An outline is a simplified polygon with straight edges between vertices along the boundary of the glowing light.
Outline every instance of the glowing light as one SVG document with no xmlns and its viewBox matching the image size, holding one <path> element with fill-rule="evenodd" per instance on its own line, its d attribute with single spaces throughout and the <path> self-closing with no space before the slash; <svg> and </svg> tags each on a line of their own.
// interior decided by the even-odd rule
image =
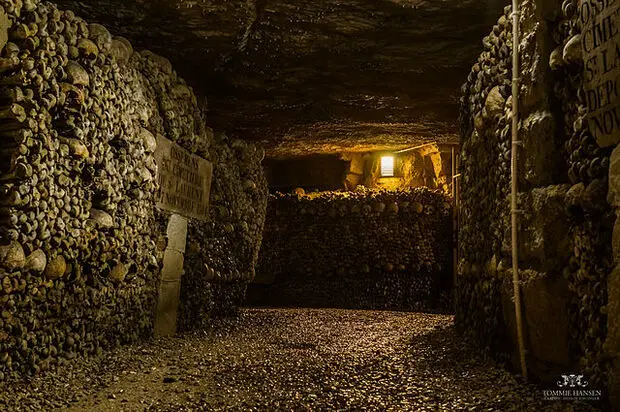
<svg viewBox="0 0 620 412">
<path fill-rule="evenodd" d="M 394 157 L 392 156 L 385 156 L 381 157 L 381 176 L 384 177 L 390 177 L 394 176 Z"/>
</svg>

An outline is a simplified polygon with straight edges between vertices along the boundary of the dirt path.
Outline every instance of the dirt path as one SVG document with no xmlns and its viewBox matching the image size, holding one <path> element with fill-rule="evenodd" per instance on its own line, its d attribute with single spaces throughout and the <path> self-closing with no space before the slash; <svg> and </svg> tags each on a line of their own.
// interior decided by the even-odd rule
<svg viewBox="0 0 620 412">
<path fill-rule="evenodd" d="M 345 410 L 442 411 L 471 410 L 504 411 L 585 410 L 589 408 L 543 401 L 541 389 L 519 383 L 511 374 L 479 359 L 465 347 L 454 332 L 451 316 L 392 312 L 336 310 L 332 309 L 246 309 L 237 320 L 207 332 L 160 340 L 124 348 L 93 359 L 83 359 L 28 382 L 9 383 L 1 385 L 0 410 L 50 410 L 58 408 L 74 411 L 203 411 L 226 410 L 251 411 L 307 410 Z"/>
</svg>

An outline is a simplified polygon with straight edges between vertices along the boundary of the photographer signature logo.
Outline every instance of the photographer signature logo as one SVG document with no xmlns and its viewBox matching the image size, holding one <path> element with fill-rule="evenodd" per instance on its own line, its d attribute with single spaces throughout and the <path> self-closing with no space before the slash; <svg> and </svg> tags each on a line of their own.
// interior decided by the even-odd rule
<svg viewBox="0 0 620 412">
<path fill-rule="evenodd" d="M 590 388 L 586 389 L 590 384 L 583 375 L 571 374 L 567 374 L 565 375 L 560 375 L 560 379 L 556 381 L 557 389 L 543 390 L 543 398 L 546 400 L 562 400 L 567 401 L 576 400 L 583 400 L 600 401 L 603 396 L 603 391 L 601 390 Z"/>
<path fill-rule="evenodd" d="M 569 375 L 561 375 L 562 380 L 558 380 L 557 383 L 558 387 L 563 388 L 584 388 L 588 386 L 589 382 L 584 379 L 584 375 L 577 375 L 571 374 Z"/>
</svg>

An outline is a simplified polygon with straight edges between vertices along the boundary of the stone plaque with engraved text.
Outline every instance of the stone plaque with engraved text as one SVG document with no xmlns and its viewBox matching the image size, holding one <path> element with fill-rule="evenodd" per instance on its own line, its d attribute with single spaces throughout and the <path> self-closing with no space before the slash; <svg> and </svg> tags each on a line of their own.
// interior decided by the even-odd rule
<svg viewBox="0 0 620 412">
<path fill-rule="evenodd" d="M 614 145 L 620 141 L 620 99 L 618 95 L 620 91 L 620 0 L 579 0 L 579 16 L 581 28 L 581 44 L 583 53 L 584 69 L 584 79 L 583 83 L 588 112 L 587 117 L 589 128 L 597 140 L 598 144 L 602 147 Z"/>
<path fill-rule="evenodd" d="M 187 217 L 202 220 L 207 220 L 209 215 L 208 208 L 213 167 L 209 161 L 190 153 L 177 144 L 158 134 L 155 157 L 158 168 L 158 178 L 160 190 L 156 200 L 156 206 L 161 209 L 171 211 Z"/>
</svg>

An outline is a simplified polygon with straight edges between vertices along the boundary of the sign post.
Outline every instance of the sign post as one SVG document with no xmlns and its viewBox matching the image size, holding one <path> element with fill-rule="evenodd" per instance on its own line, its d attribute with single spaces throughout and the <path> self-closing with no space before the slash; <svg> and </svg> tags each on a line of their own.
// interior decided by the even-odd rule
<svg viewBox="0 0 620 412">
<path fill-rule="evenodd" d="M 160 191 L 156 201 L 156 207 L 173 212 L 167 225 L 167 246 L 164 252 L 164 260 L 161 274 L 155 328 L 155 336 L 166 336 L 174 334 L 176 330 L 185 249 L 186 245 L 188 218 L 196 219 L 204 221 L 208 219 L 208 209 L 213 167 L 210 162 L 190 153 L 178 145 L 158 134 L 155 155 L 156 163 L 158 167 L 158 180 L 160 187 Z"/>
</svg>

